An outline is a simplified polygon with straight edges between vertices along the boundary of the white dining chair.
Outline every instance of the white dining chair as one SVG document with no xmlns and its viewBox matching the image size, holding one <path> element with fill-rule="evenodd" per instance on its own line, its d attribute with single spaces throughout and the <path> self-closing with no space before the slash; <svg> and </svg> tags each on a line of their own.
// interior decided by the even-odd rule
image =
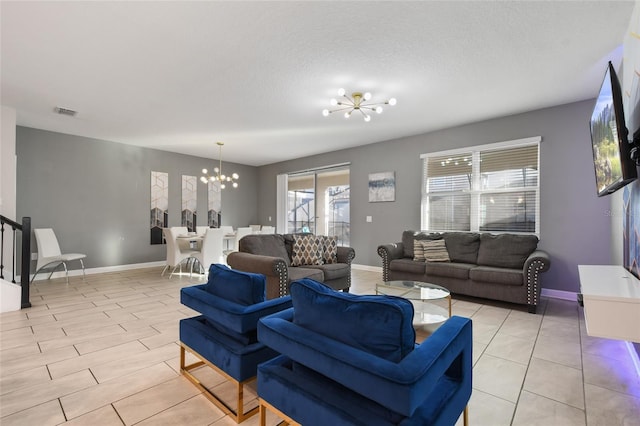
<svg viewBox="0 0 640 426">
<path fill-rule="evenodd" d="M 261 230 L 261 225 L 257 225 L 255 224 L 248 226 L 253 230 L 251 231 L 257 232 Z"/>
<path fill-rule="evenodd" d="M 238 243 L 241 238 L 247 235 L 254 233 L 254 231 L 249 227 L 238 227 L 235 232 L 234 238 L 229 241 L 233 244 L 229 244 L 230 248 L 224 250 L 224 254 L 225 256 L 234 251 L 238 251 Z"/>
<path fill-rule="evenodd" d="M 224 233 L 222 229 L 218 228 L 209 228 L 204 236 L 200 252 L 195 253 L 193 257 L 199 261 L 199 263 L 205 274 L 207 274 L 210 265 L 214 263 L 223 263 L 223 239 Z"/>
<path fill-rule="evenodd" d="M 177 237 L 179 235 L 185 234 L 188 232 L 186 227 L 172 227 L 163 229 L 163 234 L 165 238 L 167 249 L 167 258 L 165 267 L 162 272 L 161 276 L 163 276 L 168 268 L 173 268 L 169 277 L 170 279 L 178 267 L 181 273 L 182 271 L 182 263 L 194 257 L 194 255 L 198 252 L 187 247 L 182 247 L 178 244 Z"/>
<path fill-rule="evenodd" d="M 274 234 L 275 232 L 275 227 L 273 226 L 267 226 L 263 225 L 261 228 L 260 233 L 263 234 Z"/>
<path fill-rule="evenodd" d="M 76 260 L 80 260 L 84 280 L 85 276 L 85 268 L 83 260 L 87 255 L 79 253 L 61 253 L 59 244 L 53 229 L 49 228 L 42 228 L 40 229 L 34 229 L 35 239 L 36 239 L 38 256 L 36 266 L 36 270 L 31 281 L 33 283 L 36 276 L 41 270 L 51 268 L 51 272 L 48 279 L 50 279 L 54 271 L 62 264 L 64 267 L 67 285 L 69 282 L 67 262 Z"/>
<path fill-rule="evenodd" d="M 225 235 L 229 235 L 234 233 L 233 227 L 228 225 L 223 225 L 219 228 L 223 230 L 223 234 Z"/>
<path fill-rule="evenodd" d="M 209 228 L 209 226 L 196 226 L 196 231 L 197 235 L 202 236 L 204 236 Z"/>
</svg>

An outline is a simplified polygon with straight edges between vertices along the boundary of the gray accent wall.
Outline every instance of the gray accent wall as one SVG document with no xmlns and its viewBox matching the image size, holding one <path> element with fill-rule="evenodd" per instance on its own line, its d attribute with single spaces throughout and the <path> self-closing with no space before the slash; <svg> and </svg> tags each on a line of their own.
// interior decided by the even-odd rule
<svg viewBox="0 0 640 426">
<path fill-rule="evenodd" d="M 87 254 L 86 267 L 91 268 L 152 262 L 166 260 L 166 245 L 150 245 L 150 171 L 160 171 L 169 173 L 169 226 L 180 226 L 181 196 L 181 176 L 185 174 L 200 177 L 202 168 L 212 169 L 217 161 L 163 151 L 18 126 L 16 134 L 17 174 L 17 217 L 31 216 L 33 228 L 53 228 L 63 252 L 78 252 Z M 239 188 L 222 190 L 222 223 L 236 227 L 257 223 L 256 207 L 258 170 L 254 167 L 224 162 L 223 168 L 240 174 Z M 198 189 L 198 225 L 206 225 L 207 209 L 206 185 L 200 183 Z"/>
<path fill-rule="evenodd" d="M 541 136 L 541 221 L 540 248 L 547 250 L 552 257 L 552 268 L 543 276 L 543 286 L 548 289 L 579 292 L 577 264 L 608 264 L 611 258 L 611 200 L 596 197 L 588 121 L 594 101 L 589 100 L 485 121 L 414 136 L 258 167 L 225 163 L 225 170 L 236 170 L 241 175 L 240 188 L 223 192 L 223 223 L 236 227 L 256 223 L 268 223 L 268 217 L 276 218 L 276 174 L 350 162 L 351 208 L 351 241 L 356 253 L 355 264 L 382 266 L 376 251 L 378 245 L 399 241 L 403 230 L 419 230 L 422 168 L 420 154 L 529 137 Z M 198 175 L 203 167 L 211 167 L 212 160 L 22 127 L 18 127 L 16 139 L 18 160 L 17 171 L 17 216 L 32 216 L 33 227 L 51 227 L 55 229 L 63 250 L 87 253 L 87 267 L 98 267 L 161 261 L 165 255 L 165 247 L 149 245 L 149 183 L 151 170 L 168 172 L 170 177 L 170 226 L 180 225 L 181 174 Z M 396 176 L 396 202 L 368 203 L 368 174 L 395 170 Z M 203 184 L 198 193 L 198 216 L 204 220 L 206 216 L 206 192 Z M 372 216 L 373 222 L 366 223 L 365 216 Z M 372 123 L 352 123 L 364 126 Z"/>
<path fill-rule="evenodd" d="M 276 214 L 276 174 L 347 162 L 351 163 L 351 241 L 357 255 L 353 263 L 381 267 L 381 261 L 376 252 L 377 245 L 400 241 L 403 230 L 420 229 L 420 212 L 422 165 L 420 154 L 537 136 L 541 136 L 541 201 L 540 248 L 548 251 L 552 259 L 551 269 L 543 276 L 543 287 L 550 289 L 573 292 L 579 292 L 578 264 L 608 264 L 611 256 L 610 201 L 596 196 L 589 127 L 589 119 L 593 105 L 593 100 L 580 102 L 499 118 L 424 134 L 263 166 L 259 171 L 258 209 L 261 220 Z M 396 202 L 368 203 L 368 173 L 396 171 Z M 370 123 L 354 122 L 353 125 L 366 126 Z M 365 222 L 366 216 L 372 216 L 372 223 Z M 380 120 L 391 119 L 382 115 Z"/>
</svg>

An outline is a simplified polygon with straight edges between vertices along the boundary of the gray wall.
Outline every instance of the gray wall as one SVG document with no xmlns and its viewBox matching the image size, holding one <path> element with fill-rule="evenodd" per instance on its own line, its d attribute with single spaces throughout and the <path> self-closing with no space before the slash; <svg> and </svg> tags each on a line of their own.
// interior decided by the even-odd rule
<svg viewBox="0 0 640 426">
<path fill-rule="evenodd" d="M 421 166 L 420 154 L 425 153 L 541 135 L 541 239 L 539 247 L 549 252 L 552 258 L 552 268 L 543 278 L 544 288 L 575 292 L 579 291 L 577 264 L 607 264 L 611 255 L 609 200 L 596 197 L 588 121 L 594 101 L 583 101 L 395 140 L 264 166 L 259 169 L 260 184 L 258 203 L 261 218 L 276 214 L 276 174 L 346 162 L 351 162 L 351 241 L 356 253 L 355 263 L 374 266 L 382 265 L 375 249 L 380 244 L 399 241 L 403 230 L 410 229 L 416 230 L 420 228 Z M 396 202 L 369 203 L 367 185 L 369 172 L 396 171 Z M 373 223 L 364 222 L 367 215 L 373 216 Z"/>
<path fill-rule="evenodd" d="M 31 216 L 33 228 L 53 228 L 58 238 L 62 251 L 87 253 L 86 264 L 89 268 L 160 261 L 166 259 L 166 245 L 150 245 L 149 225 L 150 215 L 150 171 L 160 171 L 169 173 L 169 226 L 179 226 L 181 205 L 181 175 L 200 176 L 202 168 L 212 168 L 214 161 L 196 157 L 23 127 L 17 127 L 16 141 L 17 165 L 17 217 Z M 222 190 L 222 223 L 236 227 L 256 223 L 257 168 L 224 162 L 225 170 L 240 173 L 239 188 Z M 198 190 L 198 219 L 200 225 L 206 225 L 207 196 L 205 184 L 200 183 Z"/>
</svg>

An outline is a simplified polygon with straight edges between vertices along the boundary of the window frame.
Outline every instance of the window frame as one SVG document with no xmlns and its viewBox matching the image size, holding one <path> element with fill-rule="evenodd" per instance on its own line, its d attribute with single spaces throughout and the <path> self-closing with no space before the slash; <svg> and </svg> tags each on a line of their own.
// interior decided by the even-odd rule
<svg viewBox="0 0 640 426">
<path fill-rule="evenodd" d="M 426 153 L 420 155 L 422 162 L 421 203 L 421 210 L 420 214 L 422 230 L 430 232 L 490 232 L 495 234 L 508 233 L 540 236 L 540 197 L 541 179 L 540 160 L 541 156 L 540 147 L 542 139 L 540 136 L 526 138 L 448 150 Z M 503 189 L 490 189 L 482 190 L 481 185 L 480 160 L 481 153 L 485 152 L 506 150 L 529 146 L 537 146 L 537 185 Z M 480 231 L 480 201 L 483 194 L 529 192 L 535 191 L 536 205 L 535 210 L 535 231 L 531 232 L 510 230 L 498 231 Z M 460 154 L 470 154 L 472 160 L 470 186 L 470 190 L 459 190 L 427 192 L 428 182 L 428 163 L 430 158 L 437 157 L 462 155 Z M 469 194 L 469 231 L 450 231 L 442 229 L 429 229 L 429 220 L 427 206 L 428 198 L 435 194 L 446 196 Z"/>
</svg>

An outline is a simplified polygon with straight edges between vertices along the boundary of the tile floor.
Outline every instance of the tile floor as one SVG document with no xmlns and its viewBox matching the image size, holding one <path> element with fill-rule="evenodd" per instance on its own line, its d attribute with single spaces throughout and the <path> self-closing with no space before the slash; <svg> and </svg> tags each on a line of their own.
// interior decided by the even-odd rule
<svg viewBox="0 0 640 426">
<path fill-rule="evenodd" d="M 68 287 L 63 279 L 36 282 L 32 287 L 32 308 L 0 315 L 0 422 L 3 426 L 16 425 L 232 425 L 236 423 L 210 403 L 192 384 L 179 374 L 178 320 L 196 314 L 179 303 L 179 288 L 197 283 L 197 279 L 160 277 L 161 267 L 112 273 L 87 275 L 86 281 L 73 276 Z M 587 337 L 582 311 L 572 302 L 554 299 L 544 299 L 536 316 L 517 306 L 453 298 L 453 314 L 472 317 L 474 330 L 474 389 L 469 408 L 471 426 L 527 425 L 586 425 L 593 426 L 640 425 L 640 379 L 623 342 Z M 352 292 L 372 294 L 379 273 L 354 269 Z M 223 379 L 208 368 L 199 372 L 202 381 L 223 393 L 229 390 Z M 259 424 L 256 416 L 243 423 L 250 426 Z M 269 425 L 277 425 L 278 419 L 270 414 Z"/>
</svg>

